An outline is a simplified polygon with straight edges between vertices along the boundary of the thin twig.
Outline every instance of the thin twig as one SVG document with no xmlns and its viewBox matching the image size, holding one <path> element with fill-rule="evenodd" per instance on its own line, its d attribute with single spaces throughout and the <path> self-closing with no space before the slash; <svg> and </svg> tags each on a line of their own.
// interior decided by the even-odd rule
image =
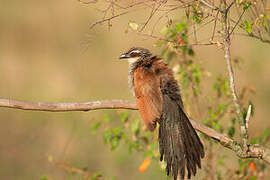
<svg viewBox="0 0 270 180">
<path fill-rule="evenodd" d="M 83 4 L 90 4 L 97 3 L 98 0 L 94 0 L 86 2 L 88 1 L 86 1 L 79 0 L 77 1 Z"/>
<path fill-rule="evenodd" d="M 110 18 L 103 19 L 92 24 L 89 28 L 90 29 L 94 28 L 96 25 L 101 24 L 104 22 L 111 21 L 113 19 L 126 14 L 130 12 L 124 12 L 119 14 L 118 14 L 114 16 L 108 17 Z"/>
<path fill-rule="evenodd" d="M 160 7 L 161 7 L 162 3 L 160 3 L 160 5 L 159 3 L 155 9 L 155 3 L 152 9 L 151 13 L 147 20 L 144 24 L 140 30 L 141 33 L 149 22 Z"/>
<path fill-rule="evenodd" d="M 229 34 L 229 36 L 233 33 L 236 27 L 239 23 L 242 18 L 243 14 L 244 16 L 245 11 L 243 11 L 240 16 L 238 20 L 234 26 Z"/>
<path fill-rule="evenodd" d="M 217 19 L 218 21 L 218 16 L 220 11 L 218 10 L 215 18 L 213 30 L 211 40 L 212 42 L 214 39 L 216 29 Z"/>
<path fill-rule="evenodd" d="M 228 12 L 229 8 L 226 8 L 226 10 L 223 15 L 224 33 L 224 57 L 227 65 L 227 69 L 229 77 L 230 83 L 230 87 L 231 93 L 233 100 L 236 112 L 237 117 L 240 127 L 240 134 L 242 142 L 241 144 L 243 147 L 243 151 L 246 152 L 248 151 L 248 143 L 247 141 L 248 137 L 247 130 L 245 124 L 243 117 L 242 119 L 240 104 L 237 95 L 235 85 L 234 75 L 231 61 L 230 48 L 230 31 L 228 25 L 228 18 L 227 20 Z M 231 3 L 229 7 L 233 6 L 232 5 L 232 3 Z"/>
<path fill-rule="evenodd" d="M 200 2 L 209 8 L 213 10 L 218 10 L 218 8 L 214 6 L 210 5 L 210 4 L 203 0 L 199 0 L 199 2 Z"/>
<path fill-rule="evenodd" d="M 263 38 L 256 35 L 252 33 L 247 34 L 241 33 L 233 33 L 237 35 L 251 37 L 257 39 L 264 43 L 270 44 L 270 40 L 266 39 L 263 39 Z"/>
</svg>

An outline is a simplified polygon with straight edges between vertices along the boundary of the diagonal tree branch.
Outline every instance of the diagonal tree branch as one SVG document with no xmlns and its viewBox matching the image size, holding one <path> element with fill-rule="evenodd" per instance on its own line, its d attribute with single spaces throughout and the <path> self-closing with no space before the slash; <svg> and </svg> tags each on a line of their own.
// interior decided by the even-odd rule
<svg viewBox="0 0 270 180">
<path fill-rule="evenodd" d="M 34 102 L 29 102 L 14 100 L 4 99 L 0 99 L 0 107 L 19 109 L 23 110 L 46 111 L 55 112 L 78 111 L 86 111 L 102 109 L 122 109 L 137 110 L 137 105 L 135 101 L 123 100 L 107 100 L 87 102 L 75 103 L 56 103 Z M 241 146 L 238 142 L 230 138 L 225 135 L 218 132 L 196 121 L 191 119 L 190 121 L 195 129 L 208 136 L 220 142 L 221 145 L 228 148 L 235 152 L 238 157 L 243 158 L 255 158 L 264 160 L 266 163 L 270 164 L 270 149 L 264 147 L 259 145 L 248 145 L 248 152 L 243 153 Z"/>
</svg>

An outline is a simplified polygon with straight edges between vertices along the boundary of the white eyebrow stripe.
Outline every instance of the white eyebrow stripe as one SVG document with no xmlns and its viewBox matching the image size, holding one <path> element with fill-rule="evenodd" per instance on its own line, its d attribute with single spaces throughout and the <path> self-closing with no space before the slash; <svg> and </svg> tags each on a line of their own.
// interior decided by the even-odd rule
<svg viewBox="0 0 270 180">
<path fill-rule="evenodd" d="M 129 53 L 140 53 L 140 51 L 138 50 L 134 50 Z"/>
</svg>

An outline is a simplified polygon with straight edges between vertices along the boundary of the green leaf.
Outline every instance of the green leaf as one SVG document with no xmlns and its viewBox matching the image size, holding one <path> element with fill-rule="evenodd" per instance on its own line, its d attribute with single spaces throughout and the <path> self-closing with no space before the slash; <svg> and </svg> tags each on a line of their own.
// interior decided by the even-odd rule
<svg viewBox="0 0 270 180">
<path fill-rule="evenodd" d="M 215 130 L 219 131 L 223 128 L 222 127 L 218 120 L 214 120 L 213 122 L 212 120 L 213 127 Z"/>
<path fill-rule="evenodd" d="M 252 5 L 251 2 L 248 2 L 244 5 L 243 10 L 244 11 L 245 11 Z"/>
<path fill-rule="evenodd" d="M 258 144 L 257 141 L 256 137 L 255 139 L 254 137 L 250 142 L 250 144 Z"/>
<path fill-rule="evenodd" d="M 183 53 L 186 53 L 188 49 L 186 45 L 182 45 L 180 48 L 182 49 Z"/>
<path fill-rule="evenodd" d="M 234 124 L 235 126 L 236 119 L 237 118 L 233 118 L 231 121 L 233 126 Z"/>
<path fill-rule="evenodd" d="M 175 24 L 175 27 L 178 32 L 181 33 L 186 30 L 187 26 L 187 24 L 181 23 L 177 23 L 179 24 Z"/>
<path fill-rule="evenodd" d="M 113 138 L 111 141 L 111 150 L 114 150 L 119 146 L 120 142 L 120 138 Z"/>
<path fill-rule="evenodd" d="M 173 29 L 169 29 L 168 32 L 169 33 L 168 36 L 170 39 L 174 39 L 176 36 L 176 31 Z"/>
<path fill-rule="evenodd" d="M 100 124 L 100 121 L 96 121 L 92 127 L 91 129 L 91 133 L 94 134 L 95 134 L 97 130 L 100 126 L 101 122 Z"/>
<path fill-rule="evenodd" d="M 125 122 L 128 118 L 128 112 L 125 112 L 121 114 L 121 122 Z"/>
<path fill-rule="evenodd" d="M 228 134 L 230 138 L 231 136 L 231 139 L 234 135 L 235 133 L 235 129 L 232 125 L 230 128 L 229 126 Z"/>
<path fill-rule="evenodd" d="M 41 176 L 40 180 L 48 180 L 48 175 L 44 175 L 42 176 Z"/>
<path fill-rule="evenodd" d="M 114 129 L 113 132 L 114 135 L 120 135 L 122 130 L 122 128 L 118 127 Z"/>
<path fill-rule="evenodd" d="M 244 21 L 244 28 L 247 33 L 251 34 L 252 32 L 252 25 L 253 27 L 252 23 L 248 22 L 249 21 Z"/>
<path fill-rule="evenodd" d="M 139 132 L 140 122 L 139 120 L 135 120 L 131 122 L 131 132 L 136 135 L 138 135 Z"/>
<path fill-rule="evenodd" d="M 196 69 L 193 71 L 193 75 L 195 82 L 196 85 L 199 86 L 200 82 L 201 73 L 200 72 L 198 69 Z"/>
<path fill-rule="evenodd" d="M 112 137 L 112 131 L 110 130 L 106 130 L 103 135 L 104 139 L 104 142 L 107 144 L 110 140 Z"/>
<path fill-rule="evenodd" d="M 251 180 L 256 180 L 257 179 L 256 176 L 252 176 L 248 179 Z"/>
<path fill-rule="evenodd" d="M 226 156 L 224 155 L 219 159 L 218 164 L 218 166 L 222 167 L 224 165 L 224 161 Z"/>
<path fill-rule="evenodd" d="M 183 89 L 187 88 L 188 86 L 189 88 L 189 81 L 190 77 L 188 73 L 184 73 L 182 76 L 183 81 L 182 84 Z"/>
<path fill-rule="evenodd" d="M 106 124 L 107 123 L 110 121 L 108 114 L 105 114 L 103 118 L 103 120 Z"/>
<path fill-rule="evenodd" d="M 192 57 L 196 56 L 195 55 L 195 54 L 192 48 L 189 48 L 188 51 L 188 55 Z"/>
<path fill-rule="evenodd" d="M 218 115 L 224 112 L 225 110 L 228 106 L 228 104 L 224 103 L 226 104 L 221 104 L 218 106 L 217 113 Z"/>
</svg>

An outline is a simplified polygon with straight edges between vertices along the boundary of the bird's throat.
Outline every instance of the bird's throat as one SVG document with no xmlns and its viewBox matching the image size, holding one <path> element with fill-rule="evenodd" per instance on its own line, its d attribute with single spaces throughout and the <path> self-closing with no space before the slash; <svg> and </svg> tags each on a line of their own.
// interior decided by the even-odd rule
<svg viewBox="0 0 270 180">
<path fill-rule="evenodd" d="M 133 58 L 128 58 L 128 61 L 130 66 L 136 62 L 137 62 L 140 57 L 131 57 Z"/>
</svg>

